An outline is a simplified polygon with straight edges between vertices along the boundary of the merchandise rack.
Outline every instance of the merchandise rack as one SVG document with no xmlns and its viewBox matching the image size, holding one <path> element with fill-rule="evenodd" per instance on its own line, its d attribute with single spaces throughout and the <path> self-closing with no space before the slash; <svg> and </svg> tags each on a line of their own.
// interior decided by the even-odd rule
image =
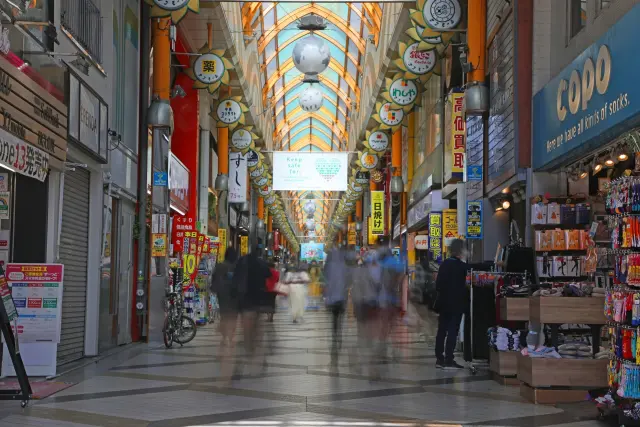
<svg viewBox="0 0 640 427">
<path fill-rule="evenodd" d="M 474 284 L 475 275 L 491 275 L 497 277 L 508 276 L 523 277 L 524 281 L 528 281 L 530 277 L 528 272 L 521 273 L 507 272 L 485 271 L 470 269 L 468 272 L 468 279 L 467 283 L 470 289 L 470 307 L 469 312 L 471 333 L 469 335 L 468 344 L 466 338 L 467 334 L 465 334 L 465 339 L 464 346 L 470 348 L 470 352 L 465 351 L 465 362 L 467 362 L 468 367 L 472 374 L 477 373 L 477 368 L 474 363 L 474 341 L 473 337 L 474 319 L 474 288 L 481 285 Z M 494 280 L 494 294 L 497 287 Z M 508 298 L 511 299 L 524 299 L 522 298 Z M 512 364 L 512 362 L 504 362 L 508 364 Z M 466 357 L 467 353 L 471 357 Z"/>
</svg>

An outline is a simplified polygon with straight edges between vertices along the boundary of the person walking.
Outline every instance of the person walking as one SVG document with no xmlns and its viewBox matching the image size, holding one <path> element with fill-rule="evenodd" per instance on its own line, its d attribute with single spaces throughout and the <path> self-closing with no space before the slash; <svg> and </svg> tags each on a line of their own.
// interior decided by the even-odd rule
<svg viewBox="0 0 640 427">
<path fill-rule="evenodd" d="M 225 251 L 225 260 L 216 266 L 211 281 L 210 290 L 217 295 L 220 313 L 220 330 L 222 337 L 222 345 L 231 345 L 235 336 L 238 312 L 238 300 L 234 284 L 234 272 L 237 261 L 237 253 L 235 249 L 231 247 Z"/>
<path fill-rule="evenodd" d="M 271 275 L 267 280 L 266 284 L 267 288 L 267 313 L 269 322 L 273 322 L 276 309 L 276 305 L 277 291 L 276 287 L 280 280 L 280 274 L 276 267 L 275 263 L 269 262 L 269 267 Z"/>
<path fill-rule="evenodd" d="M 299 266 L 300 267 L 291 267 L 285 276 L 284 283 L 289 286 L 289 299 L 291 312 L 293 323 L 302 322 L 306 306 L 306 287 L 310 282 L 310 278 L 307 272 Z"/>
<path fill-rule="evenodd" d="M 324 272 L 326 279 L 326 283 L 324 291 L 325 303 L 332 315 L 332 336 L 331 363 L 334 367 L 338 362 L 338 356 L 342 343 L 342 336 L 341 331 L 342 319 L 346 306 L 348 288 L 347 284 L 350 278 L 349 269 L 347 262 L 346 251 L 343 249 L 333 249 L 328 257 Z"/>
<path fill-rule="evenodd" d="M 465 262 L 467 256 L 463 239 L 454 239 L 449 247 L 450 257 L 445 260 L 439 268 L 436 283 L 437 296 L 434 305 L 435 310 L 439 313 L 435 350 L 436 358 L 436 367 L 444 369 L 460 369 L 465 368 L 454 360 L 454 352 L 462 318 L 467 306 L 466 274 L 469 269 L 485 269 L 488 264 L 469 264 Z"/>
</svg>

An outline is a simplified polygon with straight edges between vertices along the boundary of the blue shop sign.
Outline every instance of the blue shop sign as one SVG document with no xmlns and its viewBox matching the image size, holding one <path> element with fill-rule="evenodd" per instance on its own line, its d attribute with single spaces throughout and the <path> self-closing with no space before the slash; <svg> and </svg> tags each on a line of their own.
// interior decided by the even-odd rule
<svg viewBox="0 0 640 427">
<path fill-rule="evenodd" d="M 167 172 L 159 171 L 154 171 L 153 176 L 153 186 L 160 187 L 167 187 L 168 185 L 168 176 Z"/>
<path fill-rule="evenodd" d="M 480 165 L 468 165 L 467 168 L 467 181 L 482 181 L 483 179 L 483 167 Z"/>
<path fill-rule="evenodd" d="M 533 169 L 557 167 L 561 161 L 566 160 L 565 155 L 577 156 L 615 138 L 640 123 L 640 86 L 637 82 L 637 71 L 640 66 L 640 58 L 637 53 L 640 36 L 640 5 L 637 5 L 609 30 L 533 97 Z"/>
</svg>

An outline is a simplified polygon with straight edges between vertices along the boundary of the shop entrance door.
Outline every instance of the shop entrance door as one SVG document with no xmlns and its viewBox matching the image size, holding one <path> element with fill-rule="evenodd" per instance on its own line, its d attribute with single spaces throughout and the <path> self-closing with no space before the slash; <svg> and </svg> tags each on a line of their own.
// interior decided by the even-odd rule
<svg viewBox="0 0 640 427">
<path fill-rule="evenodd" d="M 134 205 L 127 201 L 122 201 L 120 205 L 120 227 L 118 251 L 119 251 L 118 262 L 119 273 L 118 294 L 118 329 L 117 344 L 122 345 L 130 343 L 131 339 L 132 284 L 133 274 L 132 270 L 133 264 L 133 227 L 135 219 Z"/>
<path fill-rule="evenodd" d="M 117 249 L 118 223 L 118 199 L 113 198 L 109 195 L 105 194 L 103 208 L 103 239 L 101 273 L 100 298 L 100 315 L 99 352 L 101 353 L 114 347 L 117 345 L 117 313 L 115 305 L 115 290 L 117 287 L 117 262 L 119 253 Z"/>
</svg>

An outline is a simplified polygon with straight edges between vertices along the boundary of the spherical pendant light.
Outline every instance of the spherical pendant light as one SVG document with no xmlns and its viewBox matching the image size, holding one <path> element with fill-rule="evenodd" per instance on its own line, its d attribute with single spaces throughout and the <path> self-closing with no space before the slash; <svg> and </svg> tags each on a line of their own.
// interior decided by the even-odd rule
<svg viewBox="0 0 640 427">
<path fill-rule="evenodd" d="M 310 85 L 299 96 L 299 102 L 300 106 L 304 111 L 309 112 L 313 112 L 317 111 L 322 107 L 323 101 L 323 95 L 322 91 L 318 86 Z"/>
<path fill-rule="evenodd" d="M 311 219 L 310 219 L 306 221 L 305 225 L 308 231 L 314 231 L 316 226 L 315 221 Z"/>
<path fill-rule="evenodd" d="M 303 38 L 296 43 L 293 50 L 292 56 L 295 67 L 301 72 L 307 75 L 316 75 L 322 72 L 328 67 L 331 56 L 329 48 L 322 39 L 312 34 Z"/>
<path fill-rule="evenodd" d="M 310 200 L 306 202 L 303 208 L 304 212 L 308 215 L 312 215 L 314 214 L 316 210 L 316 206 L 314 202 L 311 200 Z"/>
</svg>

